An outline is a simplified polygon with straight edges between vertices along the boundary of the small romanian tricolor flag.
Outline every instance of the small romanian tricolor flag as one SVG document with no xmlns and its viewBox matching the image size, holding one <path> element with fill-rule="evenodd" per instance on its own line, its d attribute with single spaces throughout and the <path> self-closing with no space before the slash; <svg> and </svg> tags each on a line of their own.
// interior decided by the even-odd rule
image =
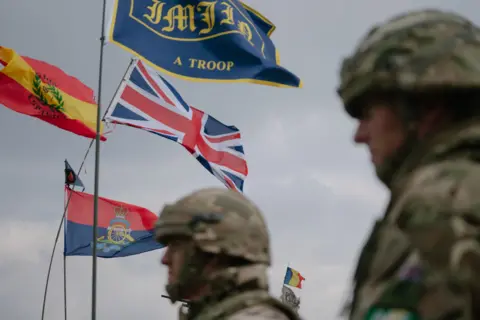
<svg viewBox="0 0 480 320">
<path fill-rule="evenodd" d="M 96 128 L 97 106 L 94 97 L 93 90 L 77 79 L 67 74 L 57 67 L 42 61 L 18 55 L 14 50 L 0 46 L 0 104 L 17 112 L 37 118 L 67 131 L 89 138 L 96 138 Z M 101 123 L 101 133 L 103 133 L 103 123 Z M 106 141 L 105 137 L 101 135 L 101 140 Z"/>
<path fill-rule="evenodd" d="M 287 267 L 287 268 L 284 280 L 284 284 L 301 289 L 302 287 L 302 281 L 306 279 L 297 271 L 289 267 Z"/>
</svg>

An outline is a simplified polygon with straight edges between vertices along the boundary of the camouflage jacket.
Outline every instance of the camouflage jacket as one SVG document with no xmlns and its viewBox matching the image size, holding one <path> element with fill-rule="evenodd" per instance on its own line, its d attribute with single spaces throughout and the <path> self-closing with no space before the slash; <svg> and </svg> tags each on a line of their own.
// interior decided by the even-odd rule
<svg viewBox="0 0 480 320">
<path fill-rule="evenodd" d="M 439 134 L 410 154 L 397 172 L 390 187 L 391 198 L 384 217 L 376 222 L 371 234 L 363 249 L 358 261 L 349 320 L 380 319 L 467 320 L 480 319 L 480 122 L 478 120 Z"/>
<path fill-rule="evenodd" d="M 266 290 L 252 290 L 232 295 L 217 303 L 206 307 L 197 315 L 192 320 L 261 320 L 265 319 L 278 320 L 300 320 L 296 313 L 278 300 L 270 296 Z"/>
</svg>

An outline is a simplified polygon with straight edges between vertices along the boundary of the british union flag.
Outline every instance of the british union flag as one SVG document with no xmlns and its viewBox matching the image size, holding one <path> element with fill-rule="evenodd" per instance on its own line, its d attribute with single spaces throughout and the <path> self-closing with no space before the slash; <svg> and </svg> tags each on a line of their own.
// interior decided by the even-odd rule
<svg viewBox="0 0 480 320">
<path fill-rule="evenodd" d="M 244 181 L 248 173 L 248 169 L 240 132 L 235 126 L 228 126 L 200 110 L 188 105 L 171 84 L 154 70 L 139 60 L 134 60 L 105 117 L 106 122 L 124 125 L 144 130 L 174 141 L 184 146 L 207 170 L 221 181 L 229 188 L 243 192 Z"/>
</svg>

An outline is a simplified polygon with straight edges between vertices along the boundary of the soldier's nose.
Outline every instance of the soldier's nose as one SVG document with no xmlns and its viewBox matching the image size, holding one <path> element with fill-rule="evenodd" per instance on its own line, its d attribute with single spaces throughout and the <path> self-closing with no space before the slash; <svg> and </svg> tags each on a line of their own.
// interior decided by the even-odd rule
<svg viewBox="0 0 480 320">
<path fill-rule="evenodd" d="M 168 245 L 161 259 L 161 263 L 164 265 L 169 266 L 170 264 L 170 251 Z"/>
</svg>

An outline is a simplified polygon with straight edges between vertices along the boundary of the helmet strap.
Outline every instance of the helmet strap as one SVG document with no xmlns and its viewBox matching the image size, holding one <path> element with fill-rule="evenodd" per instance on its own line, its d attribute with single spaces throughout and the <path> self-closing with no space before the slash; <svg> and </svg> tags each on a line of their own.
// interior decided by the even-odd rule
<svg viewBox="0 0 480 320">
<path fill-rule="evenodd" d="M 180 299 L 184 299 L 193 292 L 208 284 L 208 280 L 205 275 L 204 269 L 210 261 L 210 258 L 201 252 L 192 244 L 192 245 L 185 248 L 184 255 L 183 264 L 181 267 L 178 278 L 174 283 L 168 284 L 166 286 L 166 290 L 172 303 L 174 303 Z"/>
<path fill-rule="evenodd" d="M 376 167 L 376 173 L 380 180 L 388 187 L 390 187 L 395 173 L 402 164 L 406 158 L 412 151 L 419 142 L 418 134 L 420 110 L 421 106 L 416 106 L 414 102 L 407 98 L 396 97 L 396 102 L 394 107 L 395 113 L 399 116 L 404 128 L 405 136 L 402 144 L 389 158 L 385 159 L 384 163 Z"/>
</svg>

